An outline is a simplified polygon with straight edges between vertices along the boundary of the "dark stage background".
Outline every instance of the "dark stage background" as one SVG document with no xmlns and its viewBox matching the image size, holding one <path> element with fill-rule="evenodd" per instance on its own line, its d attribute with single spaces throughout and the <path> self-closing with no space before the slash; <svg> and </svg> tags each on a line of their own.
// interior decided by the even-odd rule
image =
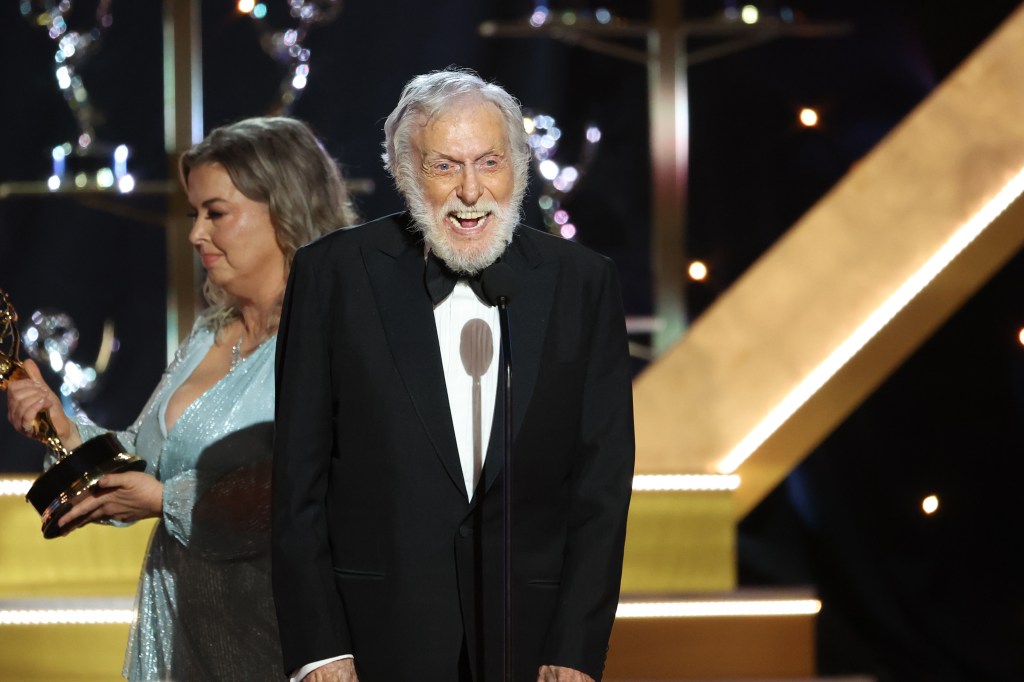
<svg viewBox="0 0 1024 682">
<path fill-rule="evenodd" d="M 1024 260 L 1019 254 L 811 455 L 739 527 L 740 578 L 743 585 L 811 585 L 825 603 L 819 619 L 819 667 L 822 674 L 867 673 L 884 682 L 1023 680 L 1024 602 L 1015 560 L 1023 548 L 1016 526 L 1024 404 L 1024 349 L 1016 337 L 1024 322 L 1019 293 Z M 1010 0 L 797 0 L 759 3 L 763 13 L 792 10 L 805 20 L 848 22 L 854 29 L 843 37 L 779 40 L 690 68 L 691 148 L 687 250 L 710 266 L 709 280 L 688 285 L 687 304 L 694 319 L 806 210 L 921 100 L 1019 4 Z M 475 27 L 485 19 L 524 19 L 534 7 L 520 0 L 347 1 L 335 22 L 314 28 L 305 44 L 312 50 L 310 83 L 291 113 L 313 125 L 350 177 L 371 180 L 375 189 L 358 197 L 359 209 L 369 217 L 401 208 L 378 160 L 382 124 L 409 76 L 451 64 L 468 66 L 508 87 L 528 108 L 555 116 L 565 133 L 558 160 L 575 161 L 586 123 L 597 123 L 604 133 L 591 169 L 567 206 L 579 229 L 578 240 L 614 258 L 621 270 L 628 315 L 651 314 L 646 74 L 642 66 L 544 39 L 480 38 Z M 41 307 L 71 314 L 82 337 L 73 359 L 87 366 L 96 361 L 103 323 L 113 323 L 120 346 L 96 391 L 80 401 L 91 417 L 109 427 L 125 427 L 139 411 L 165 366 L 165 198 L 138 196 L 81 201 L 58 196 L 0 198 L 0 288 L 7 290 L 24 318 Z M 132 170 L 140 181 L 162 180 L 168 173 L 162 138 L 161 2 L 113 2 L 114 23 L 81 75 L 103 117 L 98 137 L 132 147 Z M 75 125 L 52 77 L 53 41 L 18 15 L 18 2 L 0 5 L 0 182 L 42 180 L 50 173 L 49 148 L 73 136 Z M 276 99 L 282 67 L 261 50 L 255 25 L 226 1 L 202 2 L 205 128 L 267 111 Z M 0 431 L 0 471 L 36 471 L 43 448 L 26 443 L 4 424 Z M 710 19 L 737 2 L 689 0 L 686 16 Z M 648 14 L 648 2 L 604 2 L 613 13 L 642 21 Z M 801 106 L 817 107 L 823 123 L 812 130 L 797 125 L 796 114 Z M 921 514 L 920 499 L 933 492 L 942 502 L 937 515 Z M 599 4 L 551 1 L 552 9 L 596 9 Z M 81 0 L 73 17 L 87 22 L 95 2 Z M 529 220 L 539 224 L 534 181 Z"/>
</svg>

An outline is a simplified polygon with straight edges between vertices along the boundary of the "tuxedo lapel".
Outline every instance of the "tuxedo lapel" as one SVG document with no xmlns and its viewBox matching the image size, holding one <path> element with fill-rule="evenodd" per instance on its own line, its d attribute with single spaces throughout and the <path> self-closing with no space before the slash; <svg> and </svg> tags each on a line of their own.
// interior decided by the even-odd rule
<svg viewBox="0 0 1024 682">
<path fill-rule="evenodd" d="M 453 484 L 466 496 L 466 491 L 451 416 L 432 307 L 424 285 L 424 252 L 422 242 L 409 237 L 384 241 L 381 245 L 364 247 L 363 257 L 373 288 L 373 292 L 395 365 L 404 383 L 424 428 Z"/>
<path fill-rule="evenodd" d="M 508 305 L 512 374 L 513 442 L 521 427 L 531 401 L 540 368 L 541 357 L 548 329 L 558 275 L 558 264 L 553 260 L 545 260 L 530 238 L 520 233 L 501 259 L 512 268 L 515 275 L 515 292 Z M 483 473 L 484 490 L 489 489 L 504 465 L 502 453 L 503 441 L 503 420 L 502 402 L 503 396 L 499 393 L 496 400 L 495 417 Z M 519 227 L 521 233 L 531 228 Z"/>
</svg>

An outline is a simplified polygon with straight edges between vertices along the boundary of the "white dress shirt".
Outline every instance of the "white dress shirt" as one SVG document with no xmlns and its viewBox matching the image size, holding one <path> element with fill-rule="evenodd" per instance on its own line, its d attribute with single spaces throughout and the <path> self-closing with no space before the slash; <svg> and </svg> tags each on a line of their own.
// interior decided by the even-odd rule
<svg viewBox="0 0 1024 682">
<path fill-rule="evenodd" d="M 471 499 L 482 468 L 492 426 L 498 381 L 498 363 L 500 344 L 500 326 L 497 307 L 489 306 L 482 302 L 465 282 L 459 280 L 450 296 L 435 307 L 434 314 L 450 409 L 468 498 Z M 474 384 L 478 384 L 479 390 L 474 392 Z M 477 374 L 477 378 L 471 375 L 471 371 Z"/>
</svg>

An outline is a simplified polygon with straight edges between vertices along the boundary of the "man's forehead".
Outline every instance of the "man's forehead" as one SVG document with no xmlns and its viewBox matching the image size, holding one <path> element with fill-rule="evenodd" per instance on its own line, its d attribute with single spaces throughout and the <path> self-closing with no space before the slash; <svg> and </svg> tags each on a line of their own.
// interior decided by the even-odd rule
<svg viewBox="0 0 1024 682">
<path fill-rule="evenodd" d="M 476 154 L 503 153 L 507 146 L 507 132 L 500 111 L 490 102 L 480 102 L 467 105 L 461 108 L 451 108 L 429 119 L 422 118 L 416 132 L 417 145 L 425 156 L 470 152 Z M 486 108 L 480 108 L 476 104 L 487 104 Z"/>
</svg>

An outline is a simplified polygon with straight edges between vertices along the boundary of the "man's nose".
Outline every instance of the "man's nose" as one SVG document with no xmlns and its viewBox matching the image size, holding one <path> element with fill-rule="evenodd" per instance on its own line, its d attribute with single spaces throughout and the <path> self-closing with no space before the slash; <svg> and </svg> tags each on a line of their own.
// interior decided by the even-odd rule
<svg viewBox="0 0 1024 682">
<path fill-rule="evenodd" d="M 475 166 L 471 164 L 467 164 L 464 169 L 462 175 L 462 181 L 459 188 L 458 195 L 463 202 L 468 205 L 474 205 L 481 195 L 481 188 L 478 175 Z"/>
</svg>

